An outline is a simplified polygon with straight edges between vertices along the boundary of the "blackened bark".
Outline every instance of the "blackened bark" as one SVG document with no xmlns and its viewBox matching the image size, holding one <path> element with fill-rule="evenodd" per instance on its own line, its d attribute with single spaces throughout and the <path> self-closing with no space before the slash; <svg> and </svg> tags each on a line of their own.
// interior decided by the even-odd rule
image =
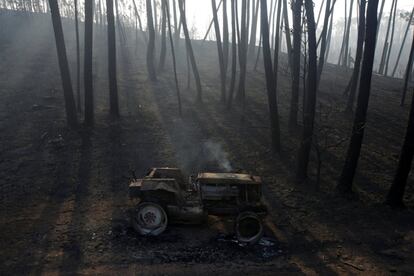
<svg viewBox="0 0 414 276">
<path fill-rule="evenodd" d="M 262 34 L 263 56 L 264 65 L 265 71 L 267 92 L 268 98 L 269 111 L 271 127 L 271 132 L 272 148 L 274 153 L 280 153 L 280 129 L 279 120 L 276 91 L 276 85 L 275 74 L 273 70 L 271 54 L 269 39 L 269 25 L 267 13 L 267 5 L 266 0 L 261 0 L 261 30 Z"/>
<path fill-rule="evenodd" d="M 79 34 L 79 30 L 78 9 L 78 0 L 74 0 L 75 10 L 75 26 L 76 46 L 76 76 L 77 106 L 77 110 L 80 114 L 81 110 L 81 104 L 80 83 L 80 49 Z"/>
<path fill-rule="evenodd" d="M 315 111 L 317 87 L 317 72 L 318 68 L 317 63 L 317 52 L 316 35 L 314 13 L 312 0 L 305 0 L 305 7 L 307 20 L 308 40 L 308 54 L 309 52 L 307 84 L 306 97 L 306 104 L 304 107 L 304 124 L 301 144 L 299 148 L 297 170 L 297 180 L 300 182 L 306 179 L 310 153 L 312 145 L 314 124 Z"/>
<path fill-rule="evenodd" d="M 53 27 L 55 36 L 55 40 L 60 71 L 64 95 L 66 116 L 67 121 L 68 125 L 73 127 L 77 125 L 77 118 L 74 98 L 73 95 L 72 83 L 71 83 L 69 67 L 66 53 L 66 49 L 62 27 L 61 19 L 58 5 L 57 0 L 49 0 L 49 4 L 50 8 Z"/>
<path fill-rule="evenodd" d="M 198 102 L 202 102 L 202 93 L 201 82 L 193 50 L 191 43 L 191 42 L 187 25 L 186 17 L 184 8 L 184 4 L 183 0 L 178 0 L 180 13 L 181 23 L 182 25 L 185 38 L 186 47 L 188 52 L 188 54 L 192 68 L 193 74 L 195 79 L 197 92 L 197 100 Z"/>
<path fill-rule="evenodd" d="M 160 57 L 158 67 L 158 71 L 162 72 L 164 70 L 166 55 L 166 11 L 166 7 L 165 7 L 167 3 L 165 2 L 168 0 L 160 0 L 162 1 L 161 8 L 162 19 L 161 24 L 161 46 Z"/>
<path fill-rule="evenodd" d="M 408 32 L 410 28 L 414 13 L 414 9 L 413 7 L 411 14 L 407 23 L 407 26 L 404 35 L 399 52 L 397 58 L 392 74 L 392 77 L 394 77 L 400 60 L 403 48 L 404 47 Z"/>
<path fill-rule="evenodd" d="M 394 3 L 394 11 L 392 17 L 393 17 L 392 22 L 391 34 L 389 46 L 387 53 L 387 57 L 385 65 L 385 70 L 384 75 L 387 76 L 388 74 L 389 62 L 391 54 L 393 43 L 395 28 L 395 20 L 396 16 L 397 4 L 398 0 L 395 0 Z"/>
<path fill-rule="evenodd" d="M 402 93 L 402 97 L 400 105 L 403 106 L 405 102 L 406 93 L 408 85 L 408 82 L 410 78 L 410 73 L 413 65 L 414 59 L 414 35 L 412 43 L 409 57 L 404 78 L 404 84 Z"/>
<path fill-rule="evenodd" d="M 246 78 L 247 52 L 247 44 L 248 40 L 247 35 L 247 0 L 242 0 L 240 30 L 240 40 L 238 50 L 239 48 L 239 58 L 240 70 L 238 88 L 237 96 L 237 100 L 242 103 L 244 108 L 245 102 L 245 82 Z"/>
<path fill-rule="evenodd" d="M 293 7 L 293 39 L 292 62 L 292 87 L 290 107 L 289 121 L 289 125 L 290 129 L 297 127 L 298 113 L 299 89 L 300 76 L 301 48 L 302 41 L 301 30 L 301 16 L 302 0 L 294 0 Z"/>
<path fill-rule="evenodd" d="M 93 1 L 85 0 L 85 36 L 84 65 L 84 78 L 85 100 L 85 124 L 92 127 L 94 120 L 94 108 L 93 85 L 92 58 L 93 58 L 93 5 Z"/>
<path fill-rule="evenodd" d="M 109 85 L 110 115 L 117 117 L 119 116 L 118 93 L 117 83 L 116 56 L 116 40 L 115 29 L 114 8 L 113 10 L 114 5 L 113 0 L 106 0 L 107 12 L 107 20 L 108 24 L 107 28 L 108 42 L 108 67 Z"/>
<path fill-rule="evenodd" d="M 148 0 L 146 1 L 147 21 L 147 25 L 149 36 L 149 43 L 148 43 L 146 59 L 148 75 L 149 75 L 149 79 L 154 82 L 158 80 L 157 79 L 154 62 L 155 46 L 155 33 L 153 16 L 152 11 L 152 0 Z"/>
<path fill-rule="evenodd" d="M 167 1 L 165 4 L 168 30 L 169 34 L 169 38 L 170 42 L 172 59 L 173 63 L 174 77 L 176 89 L 178 105 L 179 116 L 180 115 L 181 117 L 182 113 L 180 91 L 177 74 L 176 63 L 175 49 L 174 48 L 173 37 L 171 25 L 170 14 L 169 5 Z"/>
<path fill-rule="evenodd" d="M 232 62 L 231 73 L 230 86 L 228 100 L 227 104 L 227 108 L 230 109 L 232 104 L 233 97 L 235 88 L 236 77 L 237 55 L 237 45 L 236 28 L 235 1 L 237 0 L 231 0 L 231 14 L 232 42 Z"/>
<path fill-rule="evenodd" d="M 369 0 L 368 2 L 366 22 L 365 47 L 361 73 L 359 91 L 357 105 L 355 113 L 350 143 L 348 148 L 344 166 L 337 187 L 338 191 L 345 193 L 352 193 L 352 185 L 356 170 L 361 148 L 366 122 L 366 117 L 370 94 L 372 73 L 375 51 L 377 23 L 377 16 L 378 0 Z M 367 0 L 361 0 L 361 2 L 365 2 Z"/>
<path fill-rule="evenodd" d="M 256 4 L 254 0 L 252 0 L 252 7 L 254 7 L 254 13 L 252 19 L 251 33 L 249 45 L 249 56 L 252 57 L 254 56 L 256 45 L 256 39 L 257 27 L 258 19 L 259 5 L 260 1 L 258 0 L 256 0 Z"/>
<path fill-rule="evenodd" d="M 351 82 L 349 86 L 350 90 L 347 103 L 346 111 L 348 112 L 352 111 L 355 99 L 358 83 L 361 66 L 363 51 L 365 31 L 365 24 L 366 24 L 365 20 L 366 0 L 360 1 L 359 10 L 359 17 L 358 32 L 357 45 L 356 54 L 353 73 L 351 78 Z"/>
<path fill-rule="evenodd" d="M 220 30 L 216 6 L 216 1 L 212 0 L 212 6 L 214 25 L 216 37 L 216 41 L 218 54 L 219 64 L 220 73 L 221 89 L 221 100 L 224 104 L 225 103 L 226 97 L 226 72 L 224 64 L 223 48 L 222 47 Z"/>
<path fill-rule="evenodd" d="M 403 198 L 408 176 L 410 172 L 413 158 L 414 154 L 414 96 L 413 94 L 409 117 L 408 124 L 404 141 L 400 154 L 399 161 L 395 176 L 387 197 L 387 203 L 393 207 L 404 207 Z"/>
<path fill-rule="evenodd" d="M 331 0 L 327 0 L 326 3 L 324 21 L 322 30 L 321 35 L 321 44 L 320 48 L 319 61 L 317 73 L 317 87 L 319 84 L 322 73 L 325 60 L 325 54 L 327 43 L 327 39 L 328 29 L 329 19 L 331 15 L 330 13 L 331 11 Z"/>
<path fill-rule="evenodd" d="M 227 76 L 228 63 L 229 55 L 229 36 L 228 25 L 227 6 L 227 0 L 223 0 L 223 54 L 224 68 Z"/>
<path fill-rule="evenodd" d="M 383 57 L 381 60 L 379 68 L 379 73 L 382 74 L 384 73 L 385 65 L 385 58 L 387 55 L 389 42 L 388 41 L 390 30 L 392 19 L 392 17 L 394 5 L 395 0 L 393 0 L 391 7 L 389 20 L 388 21 L 386 36 L 384 42 L 383 51 L 381 56 Z"/>
</svg>

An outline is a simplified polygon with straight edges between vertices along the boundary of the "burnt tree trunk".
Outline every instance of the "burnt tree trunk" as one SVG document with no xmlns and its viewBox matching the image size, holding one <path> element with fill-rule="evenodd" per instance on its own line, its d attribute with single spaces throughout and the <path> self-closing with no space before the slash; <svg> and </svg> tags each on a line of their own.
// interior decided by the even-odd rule
<svg viewBox="0 0 414 276">
<path fill-rule="evenodd" d="M 227 75 L 228 64 L 229 54 L 229 34 L 228 25 L 227 6 L 227 0 L 223 0 L 223 53 L 224 69 L 226 73 L 226 77 Z"/>
<path fill-rule="evenodd" d="M 85 38 L 84 63 L 84 72 L 85 106 L 85 124 L 89 126 L 93 125 L 94 119 L 94 108 L 93 85 L 93 74 L 92 70 L 93 48 L 93 1 L 85 0 Z"/>
<path fill-rule="evenodd" d="M 327 43 L 327 39 L 328 27 L 331 9 L 331 0 L 327 0 L 326 2 L 325 13 L 322 31 L 321 34 L 321 42 L 319 58 L 319 62 L 317 72 L 317 87 L 319 84 L 322 73 L 325 60 L 325 55 Z"/>
<path fill-rule="evenodd" d="M 391 7 L 389 20 L 388 21 L 387 30 L 382 53 L 382 57 L 379 68 L 379 74 L 383 74 L 384 73 L 385 65 L 385 58 L 387 55 L 389 42 L 388 41 L 391 26 L 394 4 L 395 0 L 393 0 Z"/>
<path fill-rule="evenodd" d="M 269 25 L 267 13 L 267 5 L 266 0 L 261 0 L 261 29 L 262 35 L 263 55 L 264 67 L 265 71 L 267 92 L 269 109 L 270 120 L 271 128 L 271 133 L 272 149 L 274 153 L 280 153 L 281 146 L 280 143 L 280 129 L 279 120 L 276 91 L 276 86 L 275 73 L 273 70 L 271 54 L 269 39 Z"/>
<path fill-rule="evenodd" d="M 309 55 L 308 64 L 308 71 L 307 82 L 306 99 L 304 109 L 304 118 L 302 139 L 298 154 L 297 175 L 297 181 L 301 182 L 306 179 L 310 153 L 312 145 L 314 124 L 315 111 L 317 88 L 317 72 L 318 68 L 317 61 L 317 52 L 316 35 L 314 13 L 312 0 L 305 0 L 305 8 L 307 20 L 308 40 L 308 51 Z"/>
<path fill-rule="evenodd" d="M 396 16 L 397 4 L 398 0 L 395 0 L 394 3 L 394 10 L 392 16 L 393 17 L 392 21 L 391 34 L 389 46 L 387 53 L 387 57 L 385 65 L 385 70 L 384 75 L 387 76 L 388 74 L 389 66 L 389 62 L 391 54 L 393 43 L 395 28 L 395 20 Z"/>
<path fill-rule="evenodd" d="M 358 83 L 360 71 L 363 52 L 364 41 L 365 31 L 365 24 L 366 24 L 365 20 L 366 0 L 360 1 L 359 12 L 358 36 L 357 41 L 357 45 L 356 54 L 353 73 L 350 81 L 349 90 L 349 94 L 347 102 L 346 111 L 348 112 L 352 111 L 355 99 Z"/>
<path fill-rule="evenodd" d="M 195 79 L 197 92 L 197 100 L 198 102 L 202 102 L 202 93 L 201 82 L 193 50 L 187 25 L 186 17 L 184 8 L 184 4 L 183 0 L 178 0 L 180 13 L 181 23 L 182 25 L 185 38 L 186 47 L 188 52 L 188 54 L 192 68 L 193 74 Z"/>
<path fill-rule="evenodd" d="M 392 77 L 394 77 L 398 66 L 405 43 L 407 36 L 408 32 L 410 28 L 414 13 L 414 8 L 413 8 L 409 18 L 402 42 L 399 51 L 395 65 L 392 73 Z"/>
<path fill-rule="evenodd" d="M 73 127 L 77 125 L 77 119 L 75 103 L 70 75 L 69 67 L 67 58 L 66 49 L 60 14 L 58 5 L 57 0 L 49 0 L 49 4 L 51 13 L 52 23 L 54 31 L 56 47 L 61 77 L 65 103 L 66 118 L 68 125 Z"/>
<path fill-rule="evenodd" d="M 117 82 L 116 57 L 116 40 L 115 27 L 114 8 L 113 10 L 114 5 L 113 0 L 106 0 L 107 12 L 107 20 L 108 24 L 107 28 L 108 42 L 108 67 L 109 85 L 110 113 L 112 116 L 119 117 L 118 93 Z"/>
<path fill-rule="evenodd" d="M 398 165 L 395 176 L 387 197 L 387 203 L 393 207 L 404 207 L 403 198 L 405 189 L 407 181 L 411 168 L 413 158 L 414 154 L 414 96 L 413 94 L 409 117 L 408 124 L 404 141 L 400 154 Z"/>
<path fill-rule="evenodd" d="M 172 30 L 171 25 L 170 14 L 169 5 L 167 1 L 165 4 L 167 22 L 170 44 L 171 48 L 171 52 L 173 64 L 174 78 L 175 82 L 178 105 L 179 116 L 183 115 L 182 114 L 181 100 L 180 91 L 177 74 L 176 61 L 175 51 L 174 47 Z"/>
<path fill-rule="evenodd" d="M 408 81 L 409 83 L 411 69 L 413 65 L 414 59 L 414 32 L 413 35 L 413 39 L 410 52 L 405 74 L 404 79 L 404 84 L 403 88 L 401 101 L 400 105 L 403 106 L 405 102 L 406 93 L 408 86 Z"/>
<path fill-rule="evenodd" d="M 240 70 L 238 87 L 237 98 L 238 101 L 241 102 L 243 107 L 245 106 L 245 89 L 247 58 L 247 30 L 248 32 L 247 25 L 247 0 L 242 0 L 241 14 L 240 31 L 239 52 L 239 58 Z"/>
<path fill-rule="evenodd" d="M 296 128 L 298 120 L 298 113 L 299 91 L 300 76 L 301 48 L 302 41 L 301 28 L 301 16 L 302 0 L 295 0 L 292 6 L 293 12 L 293 38 L 292 61 L 292 87 L 290 107 L 289 122 L 289 128 L 291 129 Z"/>
<path fill-rule="evenodd" d="M 216 41 L 218 54 L 219 64 L 220 73 L 221 89 L 221 100 L 224 104 L 225 103 L 226 97 L 226 72 L 224 64 L 224 58 L 222 45 L 221 41 L 221 37 L 219 23 L 217 13 L 216 4 L 216 0 L 211 1 L 212 5 L 213 17 L 216 37 Z"/>
<path fill-rule="evenodd" d="M 231 17 L 232 39 L 232 44 L 231 42 L 232 50 L 232 60 L 231 73 L 230 86 L 228 99 L 227 104 L 227 108 L 230 109 L 232 104 L 233 97 L 235 88 L 236 77 L 237 57 L 237 47 L 236 26 L 236 17 L 235 13 L 237 12 L 235 9 L 235 1 L 237 0 L 231 0 Z"/>
<path fill-rule="evenodd" d="M 76 46 L 76 85 L 77 105 L 77 110 L 79 114 L 81 111 L 81 104 L 80 83 L 80 49 L 79 34 L 79 30 L 78 9 L 78 0 L 74 0 L 75 10 L 75 26 Z"/>
<path fill-rule="evenodd" d="M 359 91 L 357 105 L 355 113 L 350 143 L 348 147 L 345 163 L 337 186 L 338 191 L 344 193 L 352 193 L 352 185 L 356 170 L 361 148 L 366 122 L 366 117 L 370 94 L 372 73 L 375 51 L 377 23 L 377 16 L 378 0 L 369 0 L 367 10 L 366 23 L 365 46 L 364 54 L 360 79 Z M 360 1 L 364 2 L 367 0 L 362 0 Z"/>
<path fill-rule="evenodd" d="M 149 35 L 149 41 L 148 43 L 146 59 L 148 75 L 149 75 L 149 79 L 154 82 L 158 80 L 157 79 L 154 62 L 155 46 L 155 33 L 153 16 L 152 11 L 152 0 L 147 0 L 146 2 L 147 22 L 147 27 Z"/>
<path fill-rule="evenodd" d="M 161 24 L 161 44 L 160 57 L 158 67 L 158 71 L 161 72 L 163 71 L 165 66 L 166 52 L 166 6 L 166 1 L 168 0 L 160 0 L 162 1 L 161 8 L 162 19 Z"/>
</svg>

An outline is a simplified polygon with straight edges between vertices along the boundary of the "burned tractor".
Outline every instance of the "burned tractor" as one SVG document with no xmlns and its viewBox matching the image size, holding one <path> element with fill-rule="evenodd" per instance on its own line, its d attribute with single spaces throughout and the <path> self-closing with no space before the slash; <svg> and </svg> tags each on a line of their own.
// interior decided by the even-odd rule
<svg viewBox="0 0 414 276">
<path fill-rule="evenodd" d="M 165 231 L 169 223 L 199 224 L 206 220 L 207 215 L 231 216 L 235 218 L 235 232 L 240 242 L 253 243 L 259 240 L 263 233 L 262 219 L 268 212 L 262 200 L 262 183 L 260 177 L 247 174 L 227 173 L 200 173 L 186 179 L 178 168 L 152 168 L 144 178 L 140 179 L 134 178 L 129 185 L 130 198 L 139 200 L 132 219 L 132 225 L 137 232 L 142 235 L 158 235 Z"/>
</svg>

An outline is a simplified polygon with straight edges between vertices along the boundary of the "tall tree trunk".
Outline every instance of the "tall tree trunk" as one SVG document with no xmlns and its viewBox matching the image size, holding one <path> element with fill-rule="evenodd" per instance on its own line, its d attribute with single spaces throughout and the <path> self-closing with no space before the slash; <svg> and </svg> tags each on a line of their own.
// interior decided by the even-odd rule
<svg viewBox="0 0 414 276">
<path fill-rule="evenodd" d="M 61 77 L 65 103 L 66 118 L 68 125 L 73 127 L 77 125 L 77 119 L 75 103 L 73 95 L 72 83 L 71 83 L 69 67 L 66 53 L 66 49 L 62 27 L 61 19 L 58 5 L 57 0 L 49 0 L 49 4 L 50 8 L 52 21 L 54 32 L 58 59 Z"/>
<path fill-rule="evenodd" d="M 81 110 L 81 105 L 80 84 L 80 49 L 79 34 L 78 5 L 78 0 L 74 0 L 75 8 L 75 26 L 76 46 L 76 84 L 77 106 L 77 110 L 80 114 Z"/>
<path fill-rule="evenodd" d="M 277 89 L 278 73 L 279 61 L 280 43 L 281 39 L 280 28 L 281 18 L 281 14 L 282 0 L 278 0 L 277 11 L 276 25 L 275 36 L 275 40 L 274 45 L 275 45 L 273 70 L 274 72 L 276 87 L 276 91 Z"/>
<path fill-rule="evenodd" d="M 139 26 L 141 32 L 143 37 L 144 37 L 145 43 L 148 44 L 148 39 L 146 34 L 143 29 L 142 24 L 141 18 L 138 11 L 135 0 L 133 0 L 133 2 L 135 14 L 138 20 Z"/>
<path fill-rule="evenodd" d="M 305 0 L 305 7 L 307 20 L 308 40 L 308 50 L 309 54 L 306 99 L 304 109 L 304 124 L 301 144 L 299 148 L 297 170 L 297 180 L 301 182 L 307 178 L 307 172 L 311 148 L 312 146 L 316 100 L 317 86 L 317 72 L 318 68 L 317 61 L 317 54 L 316 35 L 314 13 L 312 0 Z M 330 3 L 327 0 L 327 5 Z"/>
<path fill-rule="evenodd" d="M 413 7 L 411 14 L 407 23 L 407 25 L 399 51 L 395 65 L 392 73 L 392 77 L 394 77 L 400 60 L 401 56 L 405 43 L 409 29 L 410 29 L 411 23 L 413 19 L 414 12 L 414 8 Z"/>
<path fill-rule="evenodd" d="M 227 75 L 228 64 L 229 54 L 229 34 L 228 25 L 227 6 L 227 0 L 223 0 L 223 53 L 224 69 L 226 73 L 226 77 Z"/>
<path fill-rule="evenodd" d="M 155 46 L 155 35 L 154 22 L 152 14 L 152 0 L 146 0 L 147 22 L 147 27 L 149 35 L 149 43 L 148 43 L 146 59 L 148 75 L 149 75 L 149 79 L 154 82 L 158 80 L 157 79 L 154 62 Z"/>
<path fill-rule="evenodd" d="M 177 74 L 176 63 L 176 59 L 174 47 L 172 30 L 171 25 L 170 14 L 169 5 L 167 1 L 165 4 L 166 12 L 169 37 L 170 42 L 172 59 L 173 63 L 174 77 L 175 82 L 178 105 L 179 116 L 183 115 L 182 114 L 182 110 L 181 101 L 180 91 Z"/>
<path fill-rule="evenodd" d="M 181 15 L 181 21 L 185 38 L 186 47 L 187 49 L 189 58 L 191 63 L 192 69 L 196 84 L 197 94 L 197 100 L 198 102 L 202 102 L 202 93 L 201 82 L 193 50 L 191 43 L 191 40 L 189 34 L 184 7 L 184 3 L 183 0 L 178 0 L 180 13 Z"/>
<path fill-rule="evenodd" d="M 414 94 L 412 100 L 409 117 L 408 124 L 404 141 L 400 154 L 398 165 L 391 188 L 390 189 L 387 198 L 387 203 L 394 207 L 404 207 L 403 198 L 405 189 L 408 177 L 412 166 L 412 162 L 414 154 Z"/>
<path fill-rule="evenodd" d="M 300 75 L 300 62 L 302 38 L 301 31 L 301 14 L 302 0 L 294 0 L 292 8 L 293 10 L 293 39 L 292 62 L 292 89 L 290 107 L 289 122 L 289 126 L 291 130 L 297 126 L 298 116 L 299 89 Z"/>
<path fill-rule="evenodd" d="M 216 1 L 212 0 L 212 7 L 214 24 L 216 37 L 216 41 L 217 47 L 220 71 L 221 91 L 221 100 L 224 104 L 225 103 L 226 97 L 226 72 L 224 64 L 224 58 L 222 45 L 221 41 L 221 37 L 219 23 L 217 13 L 216 5 Z"/>
<path fill-rule="evenodd" d="M 291 74 L 293 74 L 292 70 L 293 66 L 292 55 L 292 51 L 291 32 L 289 22 L 288 11 L 287 6 L 288 8 L 287 0 L 283 0 L 283 15 L 284 19 L 285 35 L 287 50 L 288 59 L 290 68 L 291 70 Z"/>
<path fill-rule="evenodd" d="M 327 48 L 326 53 L 325 60 L 328 61 L 330 50 L 331 41 L 332 35 L 333 24 L 334 12 L 334 8 L 333 6 L 332 14 L 330 18 L 329 28 L 328 33 L 327 44 Z"/>
<path fill-rule="evenodd" d="M 255 50 L 256 46 L 256 41 L 257 29 L 258 19 L 259 5 L 260 1 L 258 0 L 256 0 L 256 4 L 254 0 L 252 0 L 252 7 L 255 7 L 251 10 L 255 12 L 254 13 L 252 19 L 251 33 L 249 45 L 249 55 L 250 57 L 254 57 Z"/>
<path fill-rule="evenodd" d="M 93 5 L 94 5 L 93 1 L 85 0 L 85 36 L 84 65 L 84 78 L 85 100 L 85 125 L 92 126 L 94 122 L 94 108 L 93 85 L 93 74 L 92 70 L 93 52 Z"/>
<path fill-rule="evenodd" d="M 411 70 L 413 66 L 414 58 L 414 34 L 410 52 L 405 74 L 404 79 L 404 84 L 402 93 L 402 97 L 400 105 L 403 106 L 405 102 L 406 93 L 408 86 L 408 84 L 410 77 Z"/>
<path fill-rule="evenodd" d="M 276 91 L 276 86 L 275 73 L 273 70 L 271 55 L 270 45 L 269 40 L 269 25 L 267 13 L 267 5 L 266 0 L 261 0 L 261 30 L 262 34 L 263 56 L 264 65 L 265 71 L 268 100 L 271 129 L 272 148 L 274 153 L 280 153 L 280 129 L 279 120 Z"/>
<path fill-rule="evenodd" d="M 235 1 L 238 1 L 236 0 L 231 0 L 231 24 L 232 32 L 231 30 L 232 36 L 232 62 L 231 73 L 230 86 L 228 100 L 227 104 L 227 108 L 230 109 L 232 104 L 233 97 L 235 88 L 236 77 L 237 55 L 237 47 L 236 26 L 236 17 L 235 13 L 237 12 L 235 9 Z"/>
<path fill-rule="evenodd" d="M 247 0 L 242 0 L 241 16 L 240 29 L 239 55 L 240 73 L 239 77 L 238 90 L 237 98 L 239 102 L 241 102 L 244 108 L 245 102 L 245 87 L 246 71 L 247 59 L 246 61 L 247 55 L 247 30 L 248 32 L 247 25 Z"/>
<path fill-rule="evenodd" d="M 165 2 L 169 0 L 161 0 L 161 12 L 162 16 L 161 29 L 161 47 L 159 63 L 158 67 L 158 71 L 162 72 L 164 70 L 166 54 L 166 7 L 165 7 L 167 3 Z"/>
<path fill-rule="evenodd" d="M 388 74 L 389 62 L 391 54 L 393 42 L 394 37 L 395 25 L 395 19 L 396 15 L 397 5 L 398 0 L 395 0 L 394 3 L 394 9 L 392 17 L 393 17 L 392 22 L 391 32 L 391 36 L 389 45 L 387 57 L 385 65 L 385 71 L 384 73 L 386 77 Z"/>
<path fill-rule="evenodd" d="M 360 71 L 363 52 L 363 48 L 365 32 L 365 19 L 366 1 L 360 1 L 359 12 L 360 16 L 359 17 L 358 31 L 357 46 L 356 55 L 353 73 L 350 82 L 350 92 L 348 98 L 346 110 L 348 112 L 352 111 L 355 99 L 358 83 Z"/>
<path fill-rule="evenodd" d="M 368 2 L 366 22 L 365 47 L 361 74 L 357 105 L 355 113 L 351 139 L 348 149 L 343 169 L 337 187 L 338 191 L 345 193 L 352 193 L 352 185 L 356 170 L 359 157 L 366 124 L 366 117 L 369 100 L 371 85 L 372 71 L 375 53 L 376 34 L 377 24 L 377 16 L 378 0 L 369 0 Z M 361 5 L 365 5 L 366 0 L 361 0 Z"/>
<path fill-rule="evenodd" d="M 345 41 L 343 59 L 343 66 L 348 67 L 349 63 L 349 40 L 351 25 L 352 21 L 353 7 L 354 0 L 351 0 L 349 13 L 346 31 L 345 37 Z"/>
<path fill-rule="evenodd" d="M 331 0 L 327 0 L 326 2 L 325 13 L 324 21 L 322 30 L 321 35 L 321 44 L 319 58 L 319 62 L 317 72 L 317 87 L 318 87 L 322 73 L 323 68 L 325 60 L 325 54 L 327 41 L 327 37 L 328 27 L 331 9 Z"/>
<path fill-rule="evenodd" d="M 386 36 L 384 42 L 383 51 L 381 57 L 382 55 L 382 57 L 379 68 L 379 74 L 384 74 L 385 64 L 385 57 L 387 56 L 388 48 L 389 48 L 388 45 L 389 45 L 388 40 L 391 26 L 394 3 L 397 0 L 393 0 L 391 7 L 390 14 L 388 22 Z"/>
<path fill-rule="evenodd" d="M 106 0 L 107 12 L 107 20 L 108 24 L 107 28 L 108 42 L 108 67 L 109 85 L 110 113 L 112 116 L 119 117 L 118 92 L 117 84 L 116 55 L 116 37 L 115 30 L 114 5 L 113 0 Z"/>
</svg>

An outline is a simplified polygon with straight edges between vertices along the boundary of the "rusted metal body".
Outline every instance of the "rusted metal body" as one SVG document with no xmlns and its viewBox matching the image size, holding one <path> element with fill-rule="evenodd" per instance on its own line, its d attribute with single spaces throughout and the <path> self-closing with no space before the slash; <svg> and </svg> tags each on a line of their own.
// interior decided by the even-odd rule
<svg viewBox="0 0 414 276">
<path fill-rule="evenodd" d="M 142 234 L 158 235 L 164 231 L 168 223 L 200 223 L 204 221 L 208 214 L 221 215 L 229 215 L 237 217 L 236 230 L 237 235 L 241 236 L 245 233 L 249 233 L 248 237 L 244 239 L 247 243 L 262 235 L 263 229 L 260 220 L 268 212 L 262 200 L 262 182 L 260 177 L 247 174 L 227 173 L 216 173 L 204 172 L 186 179 L 178 168 L 152 168 L 144 178 L 132 180 L 129 185 L 129 193 L 131 198 L 139 198 L 140 202 L 137 207 L 137 211 L 133 220 L 133 227 Z"/>
</svg>

